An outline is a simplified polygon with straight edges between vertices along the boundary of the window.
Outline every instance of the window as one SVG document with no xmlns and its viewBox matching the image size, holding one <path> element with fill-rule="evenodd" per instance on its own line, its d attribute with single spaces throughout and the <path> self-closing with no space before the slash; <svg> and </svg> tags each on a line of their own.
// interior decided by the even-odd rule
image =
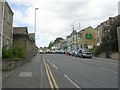
<svg viewBox="0 0 120 90">
<path fill-rule="evenodd" d="M 92 39 L 92 34 L 88 33 L 90 34 L 86 34 L 85 37 L 87 39 Z"/>
<path fill-rule="evenodd" d="M 8 11 L 7 16 L 7 20 L 9 24 L 10 22 L 10 12 Z"/>
<path fill-rule="evenodd" d="M 81 37 L 82 39 L 82 33 L 78 33 L 78 37 Z"/>
<path fill-rule="evenodd" d="M 84 48 L 88 48 L 88 45 L 86 44 L 84 44 Z"/>
</svg>

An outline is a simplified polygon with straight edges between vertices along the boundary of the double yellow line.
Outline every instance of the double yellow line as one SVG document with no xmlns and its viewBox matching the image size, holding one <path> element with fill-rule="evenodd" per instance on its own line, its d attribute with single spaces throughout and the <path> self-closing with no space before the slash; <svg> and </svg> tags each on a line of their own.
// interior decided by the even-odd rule
<svg viewBox="0 0 120 90">
<path fill-rule="evenodd" d="M 58 90 L 58 86 L 54 78 L 49 66 L 45 61 L 45 58 L 44 61 L 43 59 L 44 63 L 47 75 L 51 89 L 54 90 Z"/>
</svg>

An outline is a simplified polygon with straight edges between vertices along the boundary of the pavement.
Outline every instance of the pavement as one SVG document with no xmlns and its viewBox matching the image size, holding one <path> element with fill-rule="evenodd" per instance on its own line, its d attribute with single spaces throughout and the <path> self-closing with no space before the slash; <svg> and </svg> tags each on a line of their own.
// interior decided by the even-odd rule
<svg viewBox="0 0 120 90">
<path fill-rule="evenodd" d="M 109 59 L 111 58 L 105 58 L 93 57 L 94 59 L 99 60 L 111 62 L 118 63 L 120 61 Z"/>
<path fill-rule="evenodd" d="M 29 62 L 19 67 L 12 71 L 10 71 L 4 72 L 3 70 L 3 74 L 2 87 L 5 88 L 49 88 L 49 84 L 45 70 L 43 61 L 41 57 L 41 55 L 36 55 L 31 62 Z"/>
</svg>

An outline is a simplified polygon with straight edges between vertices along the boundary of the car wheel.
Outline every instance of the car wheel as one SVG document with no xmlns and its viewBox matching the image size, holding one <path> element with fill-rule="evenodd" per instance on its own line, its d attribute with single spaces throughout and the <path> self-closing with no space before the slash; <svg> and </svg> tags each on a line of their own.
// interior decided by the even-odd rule
<svg viewBox="0 0 120 90">
<path fill-rule="evenodd" d="M 93 58 L 91 57 L 90 57 L 91 59 Z"/>
</svg>

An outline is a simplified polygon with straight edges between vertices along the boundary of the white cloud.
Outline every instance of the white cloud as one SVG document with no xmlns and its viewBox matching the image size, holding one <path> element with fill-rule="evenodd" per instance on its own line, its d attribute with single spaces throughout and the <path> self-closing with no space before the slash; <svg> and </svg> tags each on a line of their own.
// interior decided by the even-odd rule
<svg viewBox="0 0 120 90">
<path fill-rule="evenodd" d="M 34 21 L 35 9 L 36 7 L 40 9 L 36 11 L 37 20 L 36 29 L 36 40 L 37 46 L 47 46 L 50 41 L 52 41 L 59 36 L 64 37 L 64 38 L 71 33 L 72 29 L 71 25 L 75 24 L 75 29 L 79 30 L 78 29 L 78 23 L 82 24 L 81 25 L 81 28 L 86 28 L 87 26 L 91 26 L 95 27 L 99 24 L 105 20 L 107 20 L 110 16 L 114 16 L 117 15 L 117 4 L 119 0 L 97 0 L 36 0 L 38 1 L 30 0 L 7 0 L 10 2 L 12 9 L 14 13 L 14 25 L 16 26 L 23 25 L 27 25 L 29 28 L 29 32 L 34 32 Z M 15 5 L 17 6 L 14 6 Z"/>
</svg>

